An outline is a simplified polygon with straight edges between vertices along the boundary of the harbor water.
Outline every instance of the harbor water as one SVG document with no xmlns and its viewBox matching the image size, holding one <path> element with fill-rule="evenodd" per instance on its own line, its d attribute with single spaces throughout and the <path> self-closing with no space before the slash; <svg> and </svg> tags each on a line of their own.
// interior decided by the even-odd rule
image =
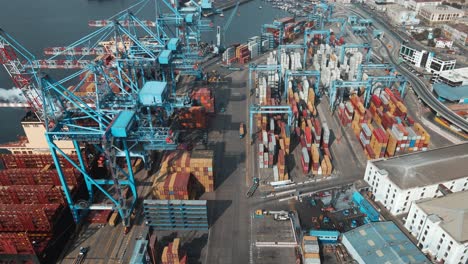
<svg viewBox="0 0 468 264">
<path fill-rule="evenodd" d="M 92 32 L 93 28 L 88 27 L 88 20 L 94 20 L 105 19 L 137 2 L 133 0 L 77 0 L 73 1 L 53 0 L 24 0 L 20 1 L 5 1 L 0 9 L 0 28 L 6 31 L 39 59 L 43 58 L 43 49 L 47 47 L 60 46 L 65 46 Z M 231 24 L 225 35 L 227 44 L 240 43 L 246 41 L 249 37 L 260 34 L 261 24 L 270 23 L 276 18 L 287 16 L 285 11 L 273 8 L 266 3 L 259 0 L 255 0 L 239 6 L 238 11 L 234 16 Z M 19 122 L 25 112 L 21 109 L 7 108 L 0 108 L 0 144 L 15 140 L 18 135 L 23 133 Z M 140 18 L 149 20 L 154 18 L 154 3 L 150 1 L 139 14 Z M 233 10 L 225 10 L 223 17 L 216 15 L 210 17 L 215 25 L 224 26 Z M 9 89 L 14 85 L 3 68 L 0 71 L 0 88 Z M 215 31 L 203 35 L 203 40 L 209 43 L 215 42 Z M 51 75 L 55 74 L 55 70 L 49 70 Z"/>
</svg>

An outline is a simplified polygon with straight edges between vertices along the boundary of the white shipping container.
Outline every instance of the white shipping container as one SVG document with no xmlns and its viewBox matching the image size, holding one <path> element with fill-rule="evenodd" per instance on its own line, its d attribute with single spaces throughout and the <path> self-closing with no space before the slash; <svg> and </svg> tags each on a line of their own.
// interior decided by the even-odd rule
<svg viewBox="0 0 468 264">
<path fill-rule="evenodd" d="M 306 164 L 309 164 L 310 160 L 307 148 L 306 147 L 302 147 L 302 155 L 303 159 Z"/>
<path fill-rule="evenodd" d="M 274 180 L 275 182 L 279 181 L 279 171 L 277 165 L 274 165 L 273 168 Z"/>
<path fill-rule="evenodd" d="M 262 132 L 262 137 L 263 143 L 266 147 L 268 144 L 268 135 L 266 131 L 264 129 Z"/>
</svg>

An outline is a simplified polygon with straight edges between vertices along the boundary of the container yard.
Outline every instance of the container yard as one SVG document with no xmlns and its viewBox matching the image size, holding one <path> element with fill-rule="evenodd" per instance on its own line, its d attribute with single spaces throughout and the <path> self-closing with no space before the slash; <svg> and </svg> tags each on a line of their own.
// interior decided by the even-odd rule
<svg viewBox="0 0 468 264">
<path fill-rule="evenodd" d="M 21 122 L 26 137 L 0 147 L 10 153 L 0 155 L 0 240 L 0 263 L 79 263 L 156 263 L 171 264 L 206 263 L 351 263 L 352 257 L 341 242 L 344 233 L 380 220 L 394 220 L 372 198 L 369 187 L 362 179 L 369 160 L 381 160 L 420 152 L 447 145 L 450 140 L 428 126 L 428 114 L 412 89 L 410 81 L 388 57 L 400 43 L 375 25 L 373 19 L 358 14 L 357 8 L 323 1 L 315 3 L 265 1 L 265 5 L 287 9 L 294 16 L 273 18 L 258 29 L 258 35 L 223 48 L 224 36 L 241 2 L 204 2 L 183 5 L 162 0 L 171 9 L 158 10 L 156 20 L 144 20 L 137 15 L 143 7 L 139 2 L 108 20 L 94 20 L 87 23 L 96 31 L 67 46 L 44 48 L 45 58 L 38 60 L 10 34 L 0 31 L 0 61 L 28 102 L 29 112 Z M 222 29 L 211 22 L 210 16 L 233 6 L 233 12 Z M 216 31 L 218 40 L 215 46 L 204 43 L 201 32 Z M 50 76 L 37 77 L 42 70 L 52 71 Z M 11 65 L 23 65 L 20 72 L 12 70 Z M 386 42 L 393 47 L 392 51 L 382 49 Z M 183 27 L 177 17 L 184 14 Z M 446 122 L 436 116 L 438 124 Z M 177 27 L 174 35 L 171 22 Z M 60 76 L 56 82 L 51 76 Z"/>
</svg>

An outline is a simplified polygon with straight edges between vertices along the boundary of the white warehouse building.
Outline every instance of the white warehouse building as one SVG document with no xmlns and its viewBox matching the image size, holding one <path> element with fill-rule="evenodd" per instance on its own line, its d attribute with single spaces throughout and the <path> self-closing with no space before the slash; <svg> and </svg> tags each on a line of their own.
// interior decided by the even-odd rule
<svg viewBox="0 0 468 264">
<path fill-rule="evenodd" d="M 375 201 L 380 202 L 394 215 L 404 214 L 408 212 L 412 202 L 427 198 L 432 198 L 443 195 L 438 189 L 440 184 L 444 185 L 453 192 L 468 190 L 468 143 L 467 143 L 447 147 L 390 158 L 368 161 L 364 177 L 364 180 L 370 185 L 370 189 L 373 193 Z"/>
<path fill-rule="evenodd" d="M 408 215 L 406 219 L 405 226 L 416 239 L 419 248 L 437 262 L 448 263 L 467 263 L 468 255 L 468 191 L 449 194 L 442 197 L 427 199 L 412 203 Z"/>
</svg>

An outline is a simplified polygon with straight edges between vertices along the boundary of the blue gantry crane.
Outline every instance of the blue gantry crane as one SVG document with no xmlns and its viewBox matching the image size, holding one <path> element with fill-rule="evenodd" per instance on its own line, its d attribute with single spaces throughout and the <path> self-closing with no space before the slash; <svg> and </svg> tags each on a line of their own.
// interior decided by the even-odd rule
<svg viewBox="0 0 468 264">
<path fill-rule="evenodd" d="M 314 86 L 314 91 L 317 96 L 319 96 L 320 73 L 320 71 L 312 70 L 296 71 L 292 71 L 288 70 L 285 72 L 284 83 L 284 92 L 283 97 L 287 99 L 287 92 L 290 79 L 290 78 L 297 77 L 313 77 L 315 78 L 313 88 Z"/>
<path fill-rule="evenodd" d="M 130 218 L 138 197 L 136 185 L 131 164 L 131 158 L 143 158 L 146 162 L 149 150 L 171 150 L 177 147 L 178 132 L 171 115 L 179 109 L 192 106 L 188 96 L 175 96 L 175 74 L 197 75 L 202 70 L 198 65 L 203 56 L 199 47 L 200 33 L 212 27 L 201 16 L 201 6 L 194 2 L 192 6 L 179 7 L 162 0 L 171 13 L 165 14 L 158 12 L 155 22 L 140 20 L 136 15 L 148 1 L 142 1 L 106 20 L 90 21 L 90 25 L 98 29 L 68 46 L 48 48 L 44 51 L 51 58 L 38 60 L 7 33 L 0 34 L 0 59 L 16 85 L 21 88 L 32 108 L 46 128 L 46 136 L 65 196 L 74 218 L 78 222 L 91 210 L 113 209 L 119 213 L 125 226 L 130 226 Z M 72 195 L 63 173 L 61 158 L 83 175 L 88 197 L 78 200 Z M 61 79 L 55 80 L 52 76 L 38 71 L 44 69 L 67 69 L 69 74 Z M 61 149 L 60 142 L 64 140 L 71 141 L 75 148 L 76 158 Z M 97 160 L 106 170 L 98 175 L 90 168 Z"/>
<path fill-rule="evenodd" d="M 225 37 L 226 33 L 229 29 L 234 17 L 237 13 L 239 5 L 240 5 L 240 1 L 238 1 L 235 6 L 232 12 L 228 18 L 228 19 L 222 28 L 219 26 L 217 26 L 216 37 L 216 42 L 218 49 L 218 53 L 220 53 L 224 52 L 225 48 Z"/>
<path fill-rule="evenodd" d="M 372 53 L 372 47 L 371 45 L 367 43 L 357 44 L 348 43 L 346 44 L 341 45 L 340 55 L 340 59 L 339 62 L 341 63 L 345 62 L 344 61 L 346 50 L 348 48 L 361 48 L 365 50 L 366 51 L 365 58 L 366 63 L 369 63 Z"/>
</svg>

